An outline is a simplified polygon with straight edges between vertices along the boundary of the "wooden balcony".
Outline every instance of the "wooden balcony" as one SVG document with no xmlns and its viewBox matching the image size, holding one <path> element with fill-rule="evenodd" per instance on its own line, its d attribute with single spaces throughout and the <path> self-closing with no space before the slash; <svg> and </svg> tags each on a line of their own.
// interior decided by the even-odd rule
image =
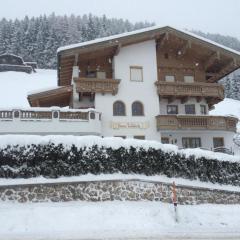
<svg viewBox="0 0 240 240">
<path fill-rule="evenodd" d="M 116 79 L 107 79 L 89 78 L 74 78 L 74 80 L 76 84 L 76 88 L 77 92 L 82 93 L 103 93 L 101 94 L 110 93 L 116 95 L 118 91 L 118 86 L 120 82 L 120 80 Z"/>
<path fill-rule="evenodd" d="M 160 96 L 165 97 L 209 97 L 214 98 L 219 100 L 223 100 L 224 98 L 224 89 L 222 85 L 215 83 L 209 83 L 197 82 L 193 83 L 175 82 L 170 82 L 158 81 L 154 84 L 157 86 L 157 91 Z"/>
<path fill-rule="evenodd" d="M 160 130 L 212 130 L 229 131 L 236 132 L 236 127 L 238 120 L 237 118 L 233 117 L 216 116 L 202 115 L 160 115 L 156 117 L 157 123 L 157 129 Z"/>
</svg>

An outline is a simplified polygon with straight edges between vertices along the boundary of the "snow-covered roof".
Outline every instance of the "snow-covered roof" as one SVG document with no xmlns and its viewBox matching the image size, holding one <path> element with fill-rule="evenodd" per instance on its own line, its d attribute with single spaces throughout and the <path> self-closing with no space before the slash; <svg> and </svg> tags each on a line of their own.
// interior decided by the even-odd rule
<svg viewBox="0 0 240 240">
<path fill-rule="evenodd" d="M 152 31 L 159 30 L 163 31 L 164 30 L 168 31 L 170 30 L 179 32 L 185 34 L 189 36 L 205 42 L 207 43 L 223 49 L 232 53 L 240 56 L 240 52 L 215 42 L 206 38 L 200 36 L 191 32 L 174 27 L 166 26 L 162 27 L 158 26 L 154 26 L 152 27 L 144 28 L 142 29 L 115 35 L 110 36 L 108 37 L 98 38 L 93 40 L 65 46 L 58 48 L 57 52 L 59 53 L 63 51 L 69 50 L 77 48 L 83 48 L 87 46 L 99 43 L 107 42 L 111 42 L 115 41 L 117 45 L 119 37 L 120 38 L 122 38 L 149 32 Z"/>
</svg>

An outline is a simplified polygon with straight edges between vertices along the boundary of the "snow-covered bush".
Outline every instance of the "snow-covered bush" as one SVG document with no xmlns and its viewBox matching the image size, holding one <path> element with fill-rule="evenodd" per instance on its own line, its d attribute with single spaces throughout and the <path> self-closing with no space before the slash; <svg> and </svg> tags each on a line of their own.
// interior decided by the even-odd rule
<svg viewBox="0 0 240 240">
<path fill-rule="evenodd" d="M 211 158 L 205 156 L 184 154 L 184 152 L 171 150 L 171 147 L 161 148 L 137 146 L 111 146 L 91 144 L 86 146 L 79 146 L 78 141 L 76 144 L 68 145 L 54 142 L 31 144 L 0 146 L 0 178 L 27 178 L 41 176 L 49 178 L 56 178 L 62 176 L 75 176 L 90 173 L 94 174 L 115 173 L 120 172 L 126 174 L 133 174 L 156 175 L 161 174 L 170 177 L 179 177 L 189 179 L 198 179 L 201 181 L 209 181 L 213 183 L 228 184 L 236 185 L 240 186 L 240 162 L 234 161 L 223 161 Z"/>
</svg>

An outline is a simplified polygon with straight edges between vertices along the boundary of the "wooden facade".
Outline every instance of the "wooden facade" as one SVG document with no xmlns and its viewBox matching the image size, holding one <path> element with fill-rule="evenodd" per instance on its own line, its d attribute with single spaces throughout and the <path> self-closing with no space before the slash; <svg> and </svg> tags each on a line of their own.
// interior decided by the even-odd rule
<svg viewBox="0 0 240 240">
<path fill-rule="evenodd" d="M 190 130 L 188 129 L 195 130 L 213 130 L 230 131 L 235 132 L 236 130 L 236 125 L 238 121 L 238 119 L 233 117 L 211 116 L 198 116 L 190 115 L 192 116 L 184 115 L 160 115 L 156 117 L 157 123 L 157 129 L 160 130 Z"/>
</svg>

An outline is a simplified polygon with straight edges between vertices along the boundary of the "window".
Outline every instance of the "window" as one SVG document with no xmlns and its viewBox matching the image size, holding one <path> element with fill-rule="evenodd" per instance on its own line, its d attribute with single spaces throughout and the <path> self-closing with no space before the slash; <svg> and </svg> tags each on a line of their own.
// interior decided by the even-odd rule
<svg viewBox="0 0 240 240">
<path fill-rule="evenodd" d="M 213 147 L 216 148 L 220 147 L 224 147 L 224 138 L 222 137 L 217 137 L 213 138 Z"/>
<path fill-rule="evenodd" d="M 200 111 L 202 115 L 206 115 L 207 113 L 206 106 L 204 105 L 200 105 Z"/>
<path fill-rule="evenodd" d="M 113 115 L 116 116 L 125 116 L 126 114 L 125 105 L 124 103 L 120 101 L 116 101 L 113 105 Z"/>
<path fill-rule="evenodd" d="M 167 137 L 162 137 L 161 139 L 161 143 L 165 144 L 169 144 L 169 138 Z"/>
<path fill-rule="evenodd" d="M 167 114 L 178 114 L 178 106 L 176 105 L 167 105 Z"/>
<path fill-rule="evenodd" d="M 126 136 L 115 136 L 113 137 L 118 137 L 124 139 L 126 139 Z"/>
<path fill-rule="evenodd" d="M 96 78 L 97 71 L 96 73 L 96 71 L 92 71 L 88 70 L 86 72 L 86 77 L 89 78 Z"/>
<path fill-rule="evenodd" d="M 193 104 L 187 104 L 189 105 L 185 105 L 185 113 L 188 114 L 195 114 L 195 105 Z"/>
<path fill-rule="evenodd" d="M 183 148 L 197 148 L 201 147 L 201 138 L 182 138 L 182 144 Z"/>
<path fill-rule="evenodd" d="M 132 116 L 143 116 L 144 114 L 143 104 L 141 102 L 137 101 L 135 102 L 133 102 L 132 107 Z"/>
<path fill-rule="evenodd" d="M 102 71 L 97 71 L 96 76 L 98 79 L 106 79 L 106 72 Z"/>
<path fill-rule="evenodd" d="M 140 66 L 131 66 L 130 69 L 130 80 L 133 81 L 139 81 L 139 82 L 143 81 L 143 68 Z"/>
<path fill-rule="evenodd" d="M 140 135 L 138 136 L 134 136 L 134 139 L 145 140 L 145 136 L 144 135 Z"/>
<path fill-rule="evenodd" d="M 165 77 L 165 81 L 168 82 L 175 82 L 175 76 L 173 75 L 166 75 Z"/>
<path fill-rule="evenodd" d="M 193 83 L 194 81 L 194 76 L 188 75 L 189 76 L 184 76 L 184 82 L 187 83 Z"/>
</svg>

